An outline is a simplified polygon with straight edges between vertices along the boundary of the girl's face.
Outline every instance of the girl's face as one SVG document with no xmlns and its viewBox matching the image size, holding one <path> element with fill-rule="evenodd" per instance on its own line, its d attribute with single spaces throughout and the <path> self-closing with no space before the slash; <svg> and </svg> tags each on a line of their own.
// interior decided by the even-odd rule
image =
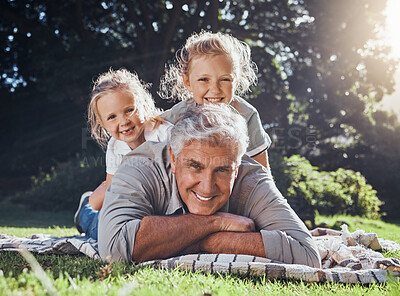
<svg viewBox="0 0 400 296">
<path fill-rule="evenodd" d="M 230 104 L 232 100 L 237 84 L 235 80 L 232 59 L 225 55 L 217 55 L 213 56 L 203 56 L 195 58 L 190 62 L 188 74 L 183 74 L 183 80 L 186 87 L 189 91 L 193 93 L 193 98 L 197 104 L 210 103 L 225 103 Z"/>
<path fill-rule="evenodd" d="M 134 99 L 132 95 L 126 92 L 120 91 L 116 91 L 105 95 L 98 99 L 97 104 L 97 108 L 100 119 L 100 125 L 114 138 L 125 142 L 129 145 L 131 149 L 134 149 L 145 141 L 143 133 L 145 123 L 140 120 L 135 111 L 134 103 Z"/>
</svg>

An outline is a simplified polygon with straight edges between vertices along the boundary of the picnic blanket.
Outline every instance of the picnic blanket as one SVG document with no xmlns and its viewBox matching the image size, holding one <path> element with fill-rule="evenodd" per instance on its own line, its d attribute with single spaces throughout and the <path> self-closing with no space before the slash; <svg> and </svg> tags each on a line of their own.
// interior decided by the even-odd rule
<svg viewBox="0 0 400 296">
<path fill-rule="evenodd" d="M 73 255 L 84 254 L 94 259 L 100 259 L 97 240 L 87 239 L 83 236 L 77 235 L 78 236 L 59 237 L 46 234 L 35 234 L 24 237 L 8 236 L 9 235 L 0 234 L 0 251 L 18 251 L 22 248 L 26 249 L 31 252 L 41 254 L 57 254 L 61 255 L 66 254 Z"/>
<path fill-rule="evenodd" d="M 389 278 L 400 279 L 400 260 L 393 258 L 385 258 L 378 250 L 399 251 L 400 247 L 397 243 L 379 238 L 375 233 L 366 233 L 361 230 L 350 233 L 344 224 L 341 232 L 333 230 L 318 228 L 310 232 L 316 242 L 322 261 L 322 268 L 314 268 L 297 264 L 287 264 L 265 258 L 246 255 L 220 254 L 192 254 L 161 260 L 154 260 L 143 263 L 139 266 L 151 266 L 169 269 L 177 269 L 225 274 L 229 273 L 236 274 L 258 276 L 264 276 L 269 279 L 285 279 L 302 280 L 306 282 L 324 282 L 361 283 L 386 282 Z M 22 238 L 0 234 L 0 251 L 18 251 L 21 246 L 34 253 L 47 254 L 84 254 L 95 259 L 100 259 L 97 245 L 97 241 L 78 236 L 66 237 L 58 237 L 42 234 L 32 235 Z"/>
</svg>

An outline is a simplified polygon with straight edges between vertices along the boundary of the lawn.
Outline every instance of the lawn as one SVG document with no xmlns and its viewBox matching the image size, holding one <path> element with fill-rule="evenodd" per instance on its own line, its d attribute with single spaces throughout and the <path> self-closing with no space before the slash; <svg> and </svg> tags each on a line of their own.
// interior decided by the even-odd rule
<svg viewBox="0 0 400 296">
<path fill-rule="evenodd" d="M 373 284 L 366 286 L 325 283 L 321 284 L 309 284 L 297 281 L 270 281 L 263 278 L 185 272 L 177 270 L 168 271 L 150 268 L 139 268 L 132 265 L 119 263 L 111 265 L 82 256 L 34 255 L 37 261 L 46 273 L 46 278 L 39 280 L 41 276 L 39 272 L 32 269 L 33 262 L 29 263 L 20 255 L 16 253 L 5 252 L 0 254 L 0 295 L 152 295 L 400 295 L 400 282 L 394 282 L 379 284 Z M 0 209 L 0 232 L 10 235 L 23 236 L 36 233 L 46 233 L 59 236 L 65 236 L 78 234 L 72 223 L 73 213 L 28 212 L 23 209 L 3 205 Z M 350 232 L 359 229 L 375 232 L 381 237 L 400 242 L 400 224 L 347 216 L 337 216 L 331 217 L 317 216 L 317 223 L 325 223 L 329 226 L 339 225 L 343 222 L 349 224 Z M 400 252 L 385 255 L 400 258 Z"/>
</svg>

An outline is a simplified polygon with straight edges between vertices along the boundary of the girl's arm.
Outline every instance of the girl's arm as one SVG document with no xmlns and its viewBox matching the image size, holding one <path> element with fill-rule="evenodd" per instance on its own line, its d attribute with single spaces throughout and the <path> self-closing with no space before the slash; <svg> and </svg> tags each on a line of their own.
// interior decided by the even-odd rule
<svg viewBox="0 0 400 296">
<path fill-rule="evenodd" d="M 260 163 L 262 165 L 266 168 L 269 169 L 268 157 L 267 150 L 265 150 L 265 151 L 251 158 L 253 159 Z"/>
<path fill-rule="evenodd" d="M 108 174 L 106 176 L 106 180 L 97 187 L 92 194 L 89 199 L 89 203 L 94 210 L 100 210 L 102 207 L 105 196 L 105 194 L 106 190 L 111 183 L 113 176 L 114 175 Z"/>
</svg>

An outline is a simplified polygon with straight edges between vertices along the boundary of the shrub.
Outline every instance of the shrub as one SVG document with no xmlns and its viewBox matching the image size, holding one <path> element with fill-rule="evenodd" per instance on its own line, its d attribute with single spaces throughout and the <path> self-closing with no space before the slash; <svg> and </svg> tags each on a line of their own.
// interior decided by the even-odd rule
<svg viewBox="0 0 400 296">
<path fill-rule="evenodd" d="M 77 208 L 80 197 L 85 191 L 94 190 L 101 182 L 105 180 L 105 173 L 104 156 L 92 157 L 83 157 L 78 154 L 75 158 L 67 162 L 59 164 L 52 168 L 50 172 L 42 172 L 37 176 L 32 177 L 32 186 L 30 190 L 18 194 L 12 198 L 12 202 L 23 204 L 33 209 L 39 209 L 56 211 L 63 210 L 73 210 Z"/>
<path fill-rule="evenodd" d="M 373 189 L 371 185 L 367 184 L 366 179 L 359 172 L 355 172 L 351 170 L 347 170 L 340 168 L 337 171 L 329 173 L 333 176 L 334 181 L 342 185 L 343 195 L 347 197 L 351 202 L 348 208 L 347 207 L 343 213 L 353 215 L 357 215 L 364 216 L 370 218 L 379 218 L 379 210 L 382 203 L 376 195 L 377 191 Z"/>
<path fill-rule="evenodd" d="M 379 218 L 379 208 L 382 203 L 378 198 L 375 191 L 371 185 L 367 184 L 366 180 L 360 173 L 340 168 L 336 171 L 332 172 L 318 171 L 317 167 L 311 165 L 307 159 L 298 155 L 294 155 L 290 157 L 280 158 L 280 161 L 271 163 L 273 171 L 274 178 L 278 187 L 282 193 L 289 200 L 298 199 L 302 199 L 319 213 L 327 215 L 342 214 L 358 215 L 370 218 Z"/>
</svg>

